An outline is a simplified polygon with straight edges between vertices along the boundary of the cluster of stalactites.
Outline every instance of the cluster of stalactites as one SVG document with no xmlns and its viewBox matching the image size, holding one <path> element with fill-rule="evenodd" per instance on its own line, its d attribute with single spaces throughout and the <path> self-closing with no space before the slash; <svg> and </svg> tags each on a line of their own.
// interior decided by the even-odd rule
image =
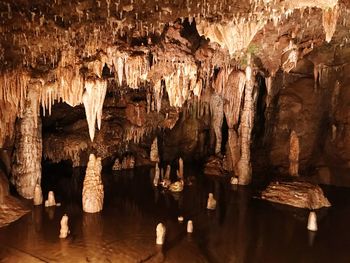
<svg viewBox="0 0 350 263">
<path fill-rule="evenodd" d="M 29 82 L 30 78 L 26 72 L 22 71 L 9 71 L 11 72 L 6 72 L 0 75 L 0 147 L 3 145 L 6 138 L 6 136 L 12 137 L 14 130 L 14 126 L 15 120 L 17 116 L 21 117 L 23 113 L 24 109 L 25 101 L 27 90 L 27 86 Z"/>
<path fill-rule="evenodd" d="M 203 21 L 197 25 L 197 29 L 200 35 L 203 35 L 211 41 L 218 43 L 222 48 L 226 48 L 231 56 L 237 52 L 247 48 L 253 39 L 257 32 L 263 28 L 266 22 L 264 19 L 249 19 L 242 18 L 238 19 L 231 21 L 226 24 L 218 23 L 211 23 Z"/>
<path fill-rule="evenodd" d="M 172 73 L 164 76 L 163 77 L 165 81 L 165 87 L 168 94 L 170 106 L 175 107 L 181 107 L 195 89 L 198 94 L 197 88 L 198 90 L 197 83 L 197 66 L 193 63 L 179 63 L 173 65 L 173 69 L 174 69 Z M 156 101 L 157 106 L 160 102 Z M 159 91 L 159 87 L 155 87 L 158 89 Z"/>
<path fill-rule="evenodd" d="M 83 102 L 84 106 L 89 129 L 89 133 L 91 141 L 93 141 L 95 134 L 95 125 L 97 120 L 97 125 L 99 130 L 101 127 L 101 122 L 103 105 L 107 89 L 107 80 L 98 79 L 96 80 L 85 81 L 85 91 L 83 95 Z"/>
<path fill-rule="evenodd" d="M 140 127 L 133 125 L 125 129 L 124 138 L 124 140 L 128 142 L 131 141 L 132 141 L 137 144 L 140 143 L 144 136 L 151 134 L 153 131 L 153 127 L 143 127 L 145 126 Z"/>
<path fill-rule="evenodd" d="M 323 25 L 326 36 L 326 42 L 330 42 L 336 29 L 336 26 L 339 15 L 339 11 L 338 0 L 286 0 L 284 4 L 289 9 L 299 9 L 317 7 L 322 9 L 323 11 Z"/>
</svg>

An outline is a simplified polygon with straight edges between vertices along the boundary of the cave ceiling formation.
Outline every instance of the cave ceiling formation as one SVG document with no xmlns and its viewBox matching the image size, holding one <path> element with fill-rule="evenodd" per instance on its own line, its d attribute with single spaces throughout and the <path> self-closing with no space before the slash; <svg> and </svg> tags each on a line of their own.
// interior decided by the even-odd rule
<svg viewBox="0 0 350 263">
<path fill-rule="evenodd" d="M 163 1 L 131 0 L 83 0 L 79 1 L 63 0 L 48 1 L 40 0 L 0 1 L 0 147 L 9 148 L 13 142 L 16 117 L 23 117 L 29 93 L 37 115 L 51 115 L 51 106 L 61 101 L 73 107 L 84 105 L 90 140 L 97 141 L 95 128 L 103 129 L 103 120 L 108 111 L 103 112 L 103 105 L 108 104 L 106 93 L 120 89 L 145 89 L 149 90 L 155 113 L 162 110 L 162 97 L 167 93 L 169 107 L 180 108 L 194 98 L 200 102 L 209 102 L 212 113 L 217 104 L 208 98 L 208 89 L 213 88 L 215 94 L 227 101 L 221 112 L 213 113 L 219 117 L 224 113 L 230 130 L 242 122 L 240 132 L 228 132 L 232 163 L 241 162 L 237 166 L 237 173 L 249 172 L 250 148 L 250 137 L 254 120 L 255 95 L 253 88 L 257 74 L 266 79 L 267 105 L 272 102 L 277 92 L 272 84 L 279 74 L 291 74 L 301 60 L 312 65 L 315 83 L 321 82 L 327 68 L 344 70 L 350 60 L 349 37 L 350 3 L 345 0 L 223 0 L 219 1 L 205 0 L 196 1 L 186 0 Z M 134 117 L 145 109 L 137 106 L 126 110 L 133 125 L 128 132 L 129 139 L 139 141 L 143 133 L 150 133 L 154 127 L 145 127 L 145 119 Z M 172 128 L 178 119 L 177 112 L 171 111 L 163 121 L 164 128 Z M 77 159 L 73 149 L 84 150 L 90 141 L 69 146 L 73 162 Z M 239 157 L 233 153 L 237 143 L 242 144 Z M 49 156 L 44 143 L 44 156 Z M 28 91 L 36 89 L 36 96 Z M 283 85 L 289 81 L 283 77 Z M 242 184 L 250 182 L 243 179 Z"/>
</svg>

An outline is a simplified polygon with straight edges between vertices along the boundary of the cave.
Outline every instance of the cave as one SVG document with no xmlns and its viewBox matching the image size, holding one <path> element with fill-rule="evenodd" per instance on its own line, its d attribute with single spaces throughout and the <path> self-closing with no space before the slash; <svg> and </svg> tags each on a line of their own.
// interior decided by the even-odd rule
<svg viewBox="0 0 350 263">
<path fill-rule="evenodd" d="M 239 263 L 290 262 L 349 262 L 350 226 L 350 126 L 347 118 L 350 114 L 350 41 L 350 0 L 165 0 L 0 0 L 0 262 L 235 262 Z"/>
</svg>

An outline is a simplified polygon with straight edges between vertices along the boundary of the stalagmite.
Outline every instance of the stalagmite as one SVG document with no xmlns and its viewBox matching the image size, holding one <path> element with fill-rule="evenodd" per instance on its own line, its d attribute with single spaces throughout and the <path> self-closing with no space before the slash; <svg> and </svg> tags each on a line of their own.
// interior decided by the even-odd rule
<svg viewBox="0 0 350 263">
<path fill-rule="evenodd" d="M 317 223 L 317 217 L 315 212 L 313 211 L 312 210 L 309 214 L 307 228 L 310 231 L 316 231 L 318 230 Z"/>
<path fill-rule="evenodd" d="M 212 118 L 212 127 L 213 127 L 216 139 L 215 150 L 215 154 L 220 154 L 221 152 L 222 132 L 222 127 L 224 114 L 223 107 L 223 102 L 222 97 L 216 94 L 213 94 L 210 99 L 210 106 Z"/>
<path fill-rule="evenodd" d="M 298 176 L 299 174 L 299 154 L 300 148 L 299 143 L 299 139 L 295 131 L 293 130 L 290 135 L 289 162 L 290 163 L 289 170 L 289 174 L 292 176 Z"/>
<path fill-rule="evenodd" d="M 326 36 L 326 41 L 329 43 L 331 41 L 334 34 L 336 30 L 336 27 L 339 15 L 339 9 L 338 5 L 337 5 L 332 8 L 328 8 L 323 10 L 323 15 L 322 20 L 324 29 Z"/>
<path fill-rule="evenodd" d="M 207 202 L 207 209 L 211 210 L 215 210 L 216 208 L 216 200 L 214 198 L 213 193 L 209 193 L 208 199 Z"/>
<path fill-rule="evenodd" d="M 101 176 L 102 166 L 101 162 L 101 158 L 96 158 L 94 154 L 90 154 L 85 176 L 83 187 L 82 197 L 83 211 L 90 213 L 95 213 L 101 211 L 103 207 L 104 191 Z"/>
<path fill-rule="evenodd" d="M 160 177 L 160 171 L 158 162 L 157 161 L 155 168 L 155 174 L 154 178 L 153 183 L 154 186 L 158 186 Z"/>
<path fill-rule="evenodd" d="M 163 245 L 165 240 L 165 236 L 166 230 L 165 226 L 161 223 L 159 223 L 156 228 L 156 244 L 159 245 Z"/>
<path fill-rule="evenodd" d="M 59 238 L 66 238 L 70 232 L 68 225 L 68 217 L 65 213 L 65 215 L 63 215 L 61 220 L 60 223 L 61 226 Z"/>
<path fill-rule="evenodd" d="M 39 112 L 39 107 L 38 103 L 39 99 L 39 91 L 42 86 L 38 83 L 34 83 L 29 86 L 24 109 L 23 117 L 19 118 L 15 146 L 16 150 L 14 156 L 14 161 L 12 174 L 16 188 L 19 194 L 25 198 L 30 199 L 34 197 L 34 191 L 36 184 L 41 182 L 41 169 L 42 147 L 41 120 L 38 116 Z"/>
<path fill-rule="evenodd" d="M 181 157 L 179 159 L 179 167 L 178 174 L 178 178 L 183 180 L 184 176 L 184 170 L 183 161 Z"/>
<path fill-rule="evenodd" d="M 40 184 L 36 184 L 35 188 L 34 189 L 34 197 L 33 201 L 34 205 L 41 205 L 43 203 L 43 199 L 42 190 Z"/>
<path fill-rule="evenodd" d="M 248 54 L 248 65 L 246 69 L 246 83 L 244 101 L 244 105 L 241 116 L 241 121 L 239 133 L 241 141 L 241 156 L 237 166 L 238 170 L 238 179 L 240 185 L 246 185 L 250 183 L 252 170 L 251 165 L 250 155 L 251 155 L 250 149 L 251 139 L 251 134 L 253 126 L 254 120 L 254 113 L 255 115 L 253 96 L 254 81 L 252 71 L 250 54 Z"/>
<path fill-rule="evenodd" d="M 159 157 L 158 148 L 158 143 L 157 136 L 153 141 L 153 142 L 151 146 L 150 156 L 150 160 L 153 162 L 158 162 L 160 161 Z"/>
<path fill-rule="evenodd" d="M 164 179 L 166 179 L 170 180 L 171 168 L 171 166 L 169 165 L 167 165 L 165 174 Z"/>
<path fill-rule="evenodd" d="M 45 202 L 45 207 L 57 206 L 56 205 L 56 203 L 54 193 L 53 191 L 49 191 L 48 195 L 48 199 Z"/>
<path fill-rule="evenodd" d="M 98 79 L 94 81 L 86 81 L 85 86 L 85 91 L 83 97 L 83 101 L 85 109 L 86 116 L 89 128 L 89 133 L 91 141 L 93 141 L 95 134 L 95 125 L 97 120 L 98 128 L 99 130 L 101 126 L 102 110 L 104 101 L 107 89 L 107 81 Z"/>
<path fill-rule="evenodd" d="M 193 224 L 192 220 L 188 220 L 187 225 L 187 233 L 193 233 Z"/>
<path fill-rule="evenodd" d="M 230 182 L 231 184 L 232 185 L 238 185 L 238 178 L 234 176 L 232 177 L 231 178 Z"/>
</svg>

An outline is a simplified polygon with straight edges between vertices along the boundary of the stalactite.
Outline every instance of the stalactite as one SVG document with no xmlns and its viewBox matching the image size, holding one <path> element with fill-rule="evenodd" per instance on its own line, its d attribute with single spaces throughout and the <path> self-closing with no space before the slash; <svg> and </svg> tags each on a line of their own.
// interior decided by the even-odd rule
<svg viewBox="0 0 350 263">
<path fill-rule="evenodd" d="M 158 143 L 157 136 L 153 141 L 153 142 L 151 146 L 150 156 L 150 160 L 153 162 L 159 162 L 160 160 L 158 152 Z"/>
<path fill-rule="evenodd" d="M 104 195 L 104 191 L 101 176 L 102 166 L 101 162 L 101 158 L 96 158 L 94 154 L 90 154 L 83 185 L 82 199 L 83 211 L 90 213 L 95 213 L 101 211 L 103 207 Z"/>
<path fill-rule="evenodd" d="M 0 147 L 2 147 L 5 142 L 6 137 L 10 138 L 13 136 L 15 125 L 15 120 L 17 116 L 21 117 L 24 111 L 24 108 L 27 91 L 27 86 L 29 82 L 30 78 L 28 74 L 24 71 L 11 71 L 3 73 L 0 77 Z"/>
<path fill-rule="evenodd" d="M 16 150 L 14 156 L 14 161 L 12 173 L 15 185 L 17 190 L 20 195 L 28 199 L 33 198 L 35 186 L 41 182 L 41 166 L 42 146 L 41 123 L 41 119 L 38 118 L 39 112 L 39 96 L 41 87 L 40 83 L 34 83 L 29 86 L 26 98 L 23 116 L 19 121 L 18 126 L 15 145 Z"/>
<path fill-rule="evenodd" d="M 100 129 L 101 125 L 102 112 L 103 104 L 105 97 L 107 89 L 107 81 L 98 79 L 93 81 L 86 81 L 85 86 L 85 91 L 83 95 L 83 101 L 85 109 L 86 116 L 89 128 L 89 133 L 91 141 L 93 141 L 95 134 L 95 125 L 97 120 L 98 129 Z"/>
<path fill-rule="evenodd" d="M 336 30 L 336 27 L 339 15 L 339 9 L 338 5 L 337 5 L 332 8 L 328 8 L 323 10 L 323 16 L 322 20 L 324 29 L 326 36 L 326 41 L 329 43 L 331 41 L 334 34 Z"/>
<path fill-rule="evenodd" d="M 227 48 L 231 56 L 233 56 L 235 52 L 240 51 L 248 47 L 250 43 L 253 39 L 257 32 L 261 30 L 266 22 L 261 13 L 261 17 L 254 19 L 235 19 L 231 21 L 226 24 L 216 23 L 210 23 L 206 21 L 201 21 L 203 22 L 197 24 L 197 29 L 200 35 L 203 35 L 213 41 L 219 44 L 223 48 Z"/>
<path fill-rule="evenodd" d="M 158 80 L 154 85 L 153 90 L 154 88 L 154 95 L 156 107 L 157 112 L 159 113 L 161 109 L 161 106 L 163 94 L 163 88 L 161 82 L 161 80 Z"/>
<path fill-rule="evenodd" d="M 146 81 L 147 77 L 150 67 L 149 62 L 147 58 L 147 56 L 130 56 L 126 58 L 124 66 L 125 74 L 126 78 L 126 82 L 129 87 L 133 89 L 138 89 L 140 84 Z"/>
<path fill-rule="evenodd" d="M 272 101 L 274 95 L 273 93 L 272 86 L 273 80 L 272 76 L 268 76 L 270 77 L 265 78 L 265 83 L 267 92 L 266 101 L 266 107 L 270 107 L 270 105 Z"/>
<path fill-rule="evenodd" d="M 293 130 L 290 135 L 289 162 L 290 163 L 289 170 L 289 174 L 292 176 L 298 176 L 299 174 L 299 153 L 300 149 L 299 142 L 299 138 L 296 132 Z"/>
</svg>

